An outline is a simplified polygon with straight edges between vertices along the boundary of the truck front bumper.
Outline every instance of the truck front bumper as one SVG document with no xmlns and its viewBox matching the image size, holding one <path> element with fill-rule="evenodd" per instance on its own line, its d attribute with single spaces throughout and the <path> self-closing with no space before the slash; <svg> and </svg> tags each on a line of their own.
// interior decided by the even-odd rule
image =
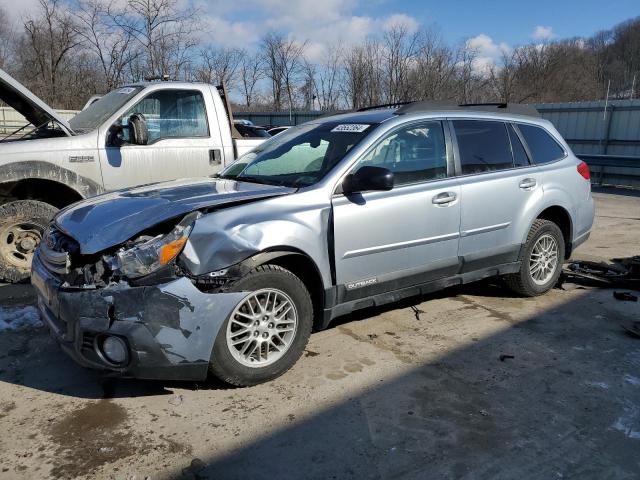
<svg viewBox="0 0 640 480">
<path fill-rule="evenodd" d="M 160 285 L 133 287 L 123 283 L 100 289 L 62 288 L 60 279 L 45 269 L 36 252 L 32 267 L 32 283 L 37 290 L 39 308 L 43 320 L 64 351 L 81 365 L 102 370 L 126 377 L 173 380 L 204 380 L 207 376 L 214 342 L 220 328 L 236 306 L 249 293 L 241 292 L 208 294 L 200 291 L 187 278 L 180 278 Z M 102 342 L 109 336 L 119 337 L 126 344 L 127 360 L 116 365 L 109 361 L 102 348 Z"/>
</svg>

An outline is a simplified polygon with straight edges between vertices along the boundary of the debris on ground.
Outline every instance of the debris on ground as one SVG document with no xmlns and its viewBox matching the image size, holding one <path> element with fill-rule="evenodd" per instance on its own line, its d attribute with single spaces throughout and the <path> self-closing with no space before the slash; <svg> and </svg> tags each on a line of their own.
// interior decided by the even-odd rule
<svg viewBox="0 0 640 480">
<path fill-rule="evenodd" d="M 514 355 L 508 354 L 502 354 L 499 356 L 499 360 L 503 362 L 508 359 L 514 359 L 515 357 Z"/>
<path fill-rule="evenodd" d="M 563 271 L 563 281 L 576 279 L 590 282 L 601 285 L 609 285 L 633 289 L 640 290 L 640 256 L 634 256 L 625 258 L 614 258 L 611 263 L 586 261 L 581 260 L 579 261 L 570 262 Z"/>
<path fill-rule="evenodd" d="M 425 312 L 421 310 L 416 306 L 412 306 L 410 307 L 414 314 L 415 319 L 419 321 L 421 320 L 420 315 L 420 314 L 424 314 Z"/>
<path fill-rule="evenodd" d="M 626 330 L 628 334 L 629 334 L 635 337 L 640 338 L 640 321 L 634 321 L 626 323 L 621 323 L 622 328 Z"/>
<path fill-rule="evenodd" d="M 614 291 L 613 294 L 614 298 L 618 300 L 625 301 L 631 301 L 636 302 L 638 301 L 638 297 L 629 292 L 618 291 Z"/>
<path fill-rule="evenodd" d="M 173 395 L 168 401 L 168 403 L 174 406 L 179 406 L 183 401 L 183 395 Z"/>
</svg>

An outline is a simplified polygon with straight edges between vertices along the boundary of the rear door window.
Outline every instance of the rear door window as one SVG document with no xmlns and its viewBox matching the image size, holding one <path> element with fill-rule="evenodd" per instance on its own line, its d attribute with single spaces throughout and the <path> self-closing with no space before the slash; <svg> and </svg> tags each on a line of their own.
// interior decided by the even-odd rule
<svg viewBox="0 0 640 480">
<path fill-rule="evenodd" d="M 535 164 L 546 164 L 560 159 L 565 156 L 564 150 L 553 137 L 542 128 L 536 126 L 521 124 L 517 125 L 526 142 L 532 155 Z"/>
<path fill-rule="evenodd" d="M 497 121 L 467 120 L 456 120 L 452 121 L 458 145 L 462 174 L 467 175 L 513 168 L 513 160 L 510 141 L 505 123 Z"/>
</svg>

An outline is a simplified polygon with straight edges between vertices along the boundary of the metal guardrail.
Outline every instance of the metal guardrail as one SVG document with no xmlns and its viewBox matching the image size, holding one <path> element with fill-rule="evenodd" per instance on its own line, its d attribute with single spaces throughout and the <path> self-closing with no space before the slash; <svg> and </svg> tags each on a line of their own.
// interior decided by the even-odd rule
<svg viewBox="0 0 640 480">
<path fill-rule="evenodd" d="M 577 154 L 578 158 L 587 163 L 591 172 L 591 183 L 598 185 L 607 185 L 640 188 L 640 157 L 630 156 L 606 155 Z"/>
</svg>

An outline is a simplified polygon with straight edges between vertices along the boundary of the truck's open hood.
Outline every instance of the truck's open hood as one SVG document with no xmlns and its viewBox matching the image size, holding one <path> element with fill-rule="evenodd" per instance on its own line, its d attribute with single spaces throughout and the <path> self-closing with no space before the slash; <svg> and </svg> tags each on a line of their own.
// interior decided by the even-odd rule
<svg viewBox="0 0 640 480">
<path fill-rule="evenodd" d="M 164 221 L 184 215 L 192 211 L 209 208 L 215 208 L 231 204 L 292 193 L 297 190 L 291 188 L 208 178 L 198 178 L 173 181 L 111 192 L 76 203 L 58 213 L 55 219 L 57 227 L 80 243 L 81 254 L 93 254 L 125 242 L 139 233 Z"/>
<path fill-rule="evenodd" d="M 35 126 L 39 126 L 45 124 L 50 121 L 54 121 L 61 125 L 69 135 L 73 132 L 67 121 L 35 95 L 7 73 L 0 68 L 0 99 L 16 110 L 26 118 L 29 122 Z"/>
</svg>

